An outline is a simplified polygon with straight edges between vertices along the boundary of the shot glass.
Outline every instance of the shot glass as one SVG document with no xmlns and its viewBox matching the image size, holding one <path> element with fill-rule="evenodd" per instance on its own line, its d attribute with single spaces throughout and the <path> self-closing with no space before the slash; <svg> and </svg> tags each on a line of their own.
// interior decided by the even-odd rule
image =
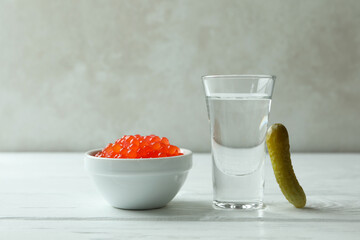
<svg viewBox="0 0 360 240">
<path fill-rule="evenodd" d="M 270 75 L 215 75 L 203 77 L 209 121 L 210 121 L 211 142 L 213 174 L 213 204 L 214 208 L 226 209 L 259 209 L 263 208 L 264 175 L 264 168 L 266 152 L 265 147 L 265 139 L 267 128 L 275 77 Z"/>
</svg>

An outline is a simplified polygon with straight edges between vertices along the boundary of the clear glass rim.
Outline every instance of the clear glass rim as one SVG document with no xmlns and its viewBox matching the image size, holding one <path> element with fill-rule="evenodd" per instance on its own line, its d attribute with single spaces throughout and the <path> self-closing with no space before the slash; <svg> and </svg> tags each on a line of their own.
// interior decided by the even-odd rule
<svg viewBox="0 0 360 240">
<path fill-rule="evenodd" d="M 243 79 L 251 80 L 252 79 L 266 78 L 271 79 L 274 81 L 275 81 L 276 77 L 275 75 L 266 75 L 248 74 L 234 74 L 228 75 L 224 74 L 226 75 L 206 75 L 202 76 L 202 80 L 211 79 L 232 79 L 236 78 L 240 80 Z"/>
</svg>

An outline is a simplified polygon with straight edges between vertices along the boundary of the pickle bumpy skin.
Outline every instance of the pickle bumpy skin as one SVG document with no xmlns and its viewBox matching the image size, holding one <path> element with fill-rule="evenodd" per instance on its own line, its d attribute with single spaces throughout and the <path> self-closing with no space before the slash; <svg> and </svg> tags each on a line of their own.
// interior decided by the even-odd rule
<svg viewBox="0 0 360 240">
<path fill-rule="evenodd" d="M 288 201 L 296 207 L 299 208 L 303 208 L 306 203 L 306 196 L 295 175 L 292 165 L 290 155 L 290 151 L 289 138 L 288 133 L 284 125 L 280 124 L 274 124 L 268 129 L 266 137 L 266 141 L 275 176 L 278 183 L 282 192 Z"/>
</svg>

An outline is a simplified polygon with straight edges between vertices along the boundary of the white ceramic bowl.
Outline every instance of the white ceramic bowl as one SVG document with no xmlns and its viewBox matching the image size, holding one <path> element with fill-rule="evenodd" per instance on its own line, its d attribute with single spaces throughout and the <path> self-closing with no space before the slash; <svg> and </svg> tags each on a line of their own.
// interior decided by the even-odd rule
<svg viewBox="0 0 360 240">
<path fill-rule="evenodd" d="M 148 209 L 159 208 L 164 206 L 173 199 L 178 192 L 185 181 L 188 173 L 192 166 L 192 151 L 185 149 L 180 150 L 185 154 L 173 157 L 134 159 L 116 159 L 95 157 L 95 155 L 100 149 L 90 151 L 85 154 L 85 167 L 88 172 L 94 181 L 98 189 L 104 198 L 114 207 L 124 209 Z"/>
</svg>

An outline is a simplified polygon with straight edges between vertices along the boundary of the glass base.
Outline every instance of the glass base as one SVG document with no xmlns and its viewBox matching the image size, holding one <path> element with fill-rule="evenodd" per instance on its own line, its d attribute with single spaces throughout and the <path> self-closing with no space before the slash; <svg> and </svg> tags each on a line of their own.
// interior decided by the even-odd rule
<svg viewBox="0 0 360 240">
<path fill-rule="evenodd" d="M 213 203 L 213 207 L 216 209 L 231 209 L 250 210 L 255 210 L 262 209 L 266 206 L 262 203 L 264 202 L 254 202 L 248 203 L 230 202 L 223 202 L 214 200 Z"/>
</svg>

